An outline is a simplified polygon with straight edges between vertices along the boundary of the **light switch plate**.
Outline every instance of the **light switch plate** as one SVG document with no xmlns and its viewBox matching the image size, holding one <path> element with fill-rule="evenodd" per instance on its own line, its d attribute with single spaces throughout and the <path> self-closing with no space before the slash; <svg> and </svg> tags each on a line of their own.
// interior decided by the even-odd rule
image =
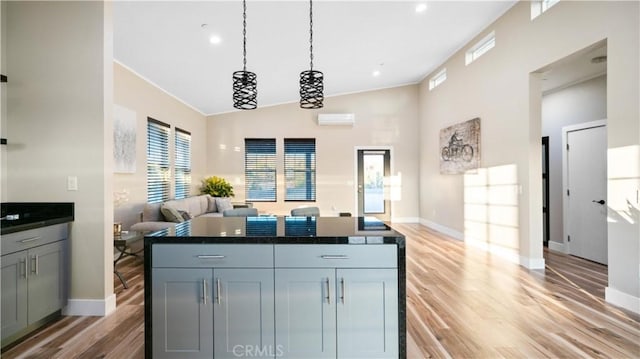
<svg viewBox="0 0 640 359">
<path fill-rule="evenodd" d="M 78 189 L 78 181 L 77 176 L 68 176 L 67 181 L 67 190 L 70 191 L 77 191 Z"/>
</svg>

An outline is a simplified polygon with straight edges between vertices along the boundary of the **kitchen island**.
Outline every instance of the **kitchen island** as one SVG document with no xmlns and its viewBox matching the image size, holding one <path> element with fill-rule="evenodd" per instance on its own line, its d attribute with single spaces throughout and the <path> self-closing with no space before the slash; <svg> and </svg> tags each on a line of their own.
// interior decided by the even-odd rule
<svg viewBox="0 0 640 359">
<path fill-rule="evenodd" d="M 374 218 L 352 217 L 223 217 L 219 218 L 197 218 L 145 236 L 145 352 L 147 358 L 351 358 L 406 358 L 405 244 L 403 235 Z"/>
</svg>

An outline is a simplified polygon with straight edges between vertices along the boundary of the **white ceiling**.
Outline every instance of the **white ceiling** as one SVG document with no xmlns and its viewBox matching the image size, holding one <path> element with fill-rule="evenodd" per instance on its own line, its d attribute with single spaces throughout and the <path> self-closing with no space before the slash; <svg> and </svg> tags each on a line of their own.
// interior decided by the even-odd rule
<svg viewBox="0 0 640 359">
<path fill-rule="evenodd" d="M 417 83 L 512 6 L 517 1 L 427 1 L 428 9 L 420 14 L 415 11 L 419 1 L 343 1 L 315 0 L 314 5 L 314 68 L 323 72 L 325 77 L 325 97 L 336 95 Z M 234 111 L 232 104 L 232 72 L 242 69 L 242 1 L 115 1 L 113 5 L 114 27 L 114 58 L 120 63 L 205 115 Z M 309 68 L 309 3 L 305 1 L 272 1 L 250 0 L 247 4 L 247 70 L 258 74 L 258 107 L 299 101 L 299 73 Z M 210 34 L 220 35 L 221 43 L 213 46 L 209 41 Z M 376 70 L 381 72 L 376 78 L 371 74 Z"/>
</svg>

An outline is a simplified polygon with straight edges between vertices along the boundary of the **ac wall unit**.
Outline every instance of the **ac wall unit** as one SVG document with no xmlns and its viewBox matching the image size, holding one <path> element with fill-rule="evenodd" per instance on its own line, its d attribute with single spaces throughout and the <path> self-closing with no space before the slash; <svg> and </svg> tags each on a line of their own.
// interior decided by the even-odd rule
<svg viewBox="0 0 640 359">
<path fill-rule="evenodd" d="M 327 125 L 332 126 L 341 125 L 345 126 L 346 125 L 350 126 L 354 125 L 355 121 L 355 114 L 319 114 L 317 119 L 318 125 L 325 126 Z"/>
</svg>

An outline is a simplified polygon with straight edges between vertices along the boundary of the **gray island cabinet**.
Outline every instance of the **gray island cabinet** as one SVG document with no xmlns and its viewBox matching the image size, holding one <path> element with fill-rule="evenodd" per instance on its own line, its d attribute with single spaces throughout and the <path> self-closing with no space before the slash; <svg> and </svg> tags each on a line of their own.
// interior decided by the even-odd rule
<svg viewBox="0 0 640 359">
<path fill-rule="evenodd" d="M 145 349 L 147 358 L 350 358 L 406 358 L 405 329 L 404 237 L 380 223 L 373 229 L 358 230 L 358 218 L 299 218 L 295 217 L 243 218 L 224 217 L 195 219 L 145 237 Z M 287 224 L 296 230 L 286 231 Z"/>
</svg>

